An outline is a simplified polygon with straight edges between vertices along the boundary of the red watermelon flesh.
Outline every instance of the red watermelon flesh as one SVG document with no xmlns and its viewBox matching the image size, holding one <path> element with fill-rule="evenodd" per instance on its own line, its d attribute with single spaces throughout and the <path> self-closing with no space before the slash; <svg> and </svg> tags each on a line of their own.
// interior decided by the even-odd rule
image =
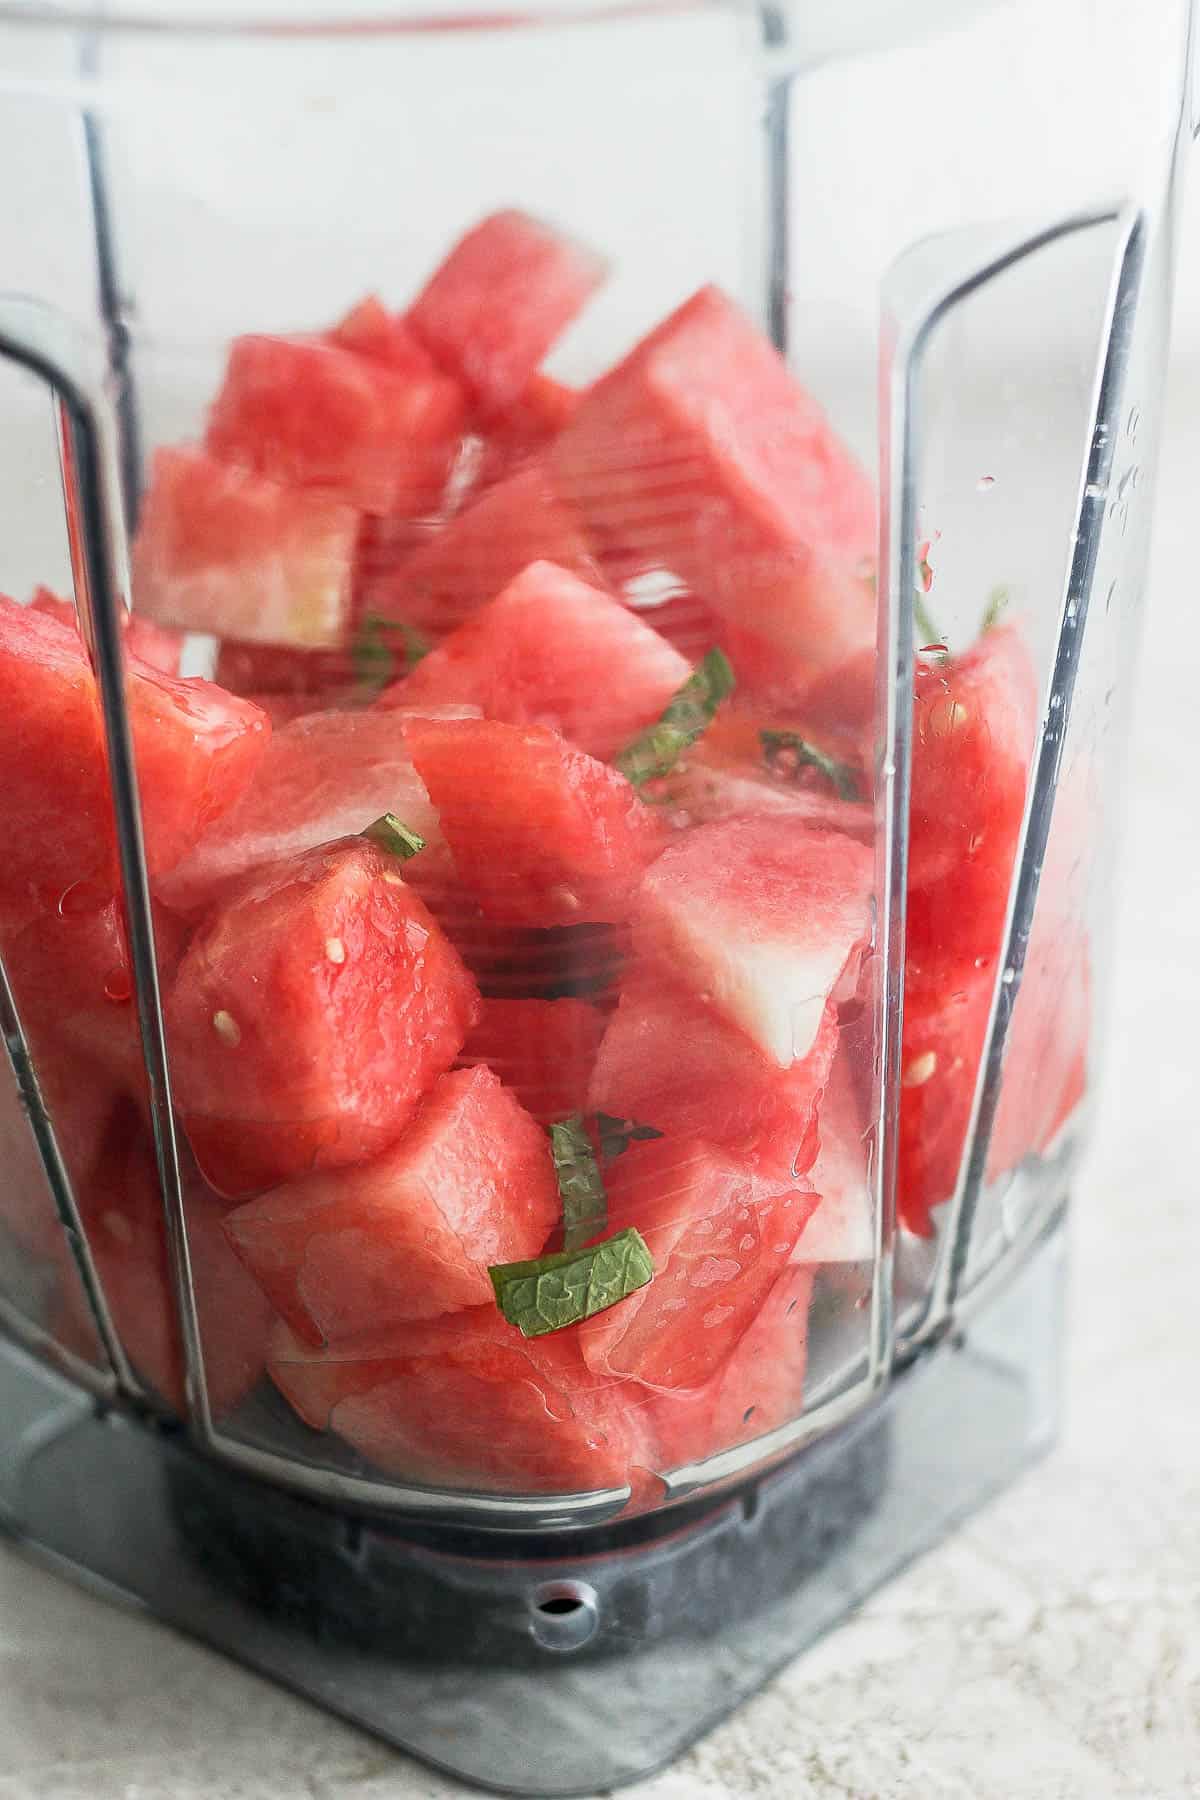
<svg viewBox="0 0 1200 1800">
<path fill-rule="evenodd" d="M 409 715 L 404 728 L 412 759 L 438 813 L 460 877 L 487 916 L 500 922 L 546 926 L 599 921 L 618 922 L 627 916 L 639 878 L 661 843 L 661 825 L 622 774 L 579 751 L 547 727 L 471 719 L 437 720 Z"/>
<path fill-rule="evenodd" d="M 866 948 L 871 934 L 872 851 L 847 836 L 754 814 L 701 826 L 680 836 L 646 873 L 634 917 L 634 943 L 643 955 L 703 996 L 782 1069 L 809 1053 L 818 1034 L 828 999 Z"/>
<path fill-rule="evenodd" d="M 405 714 L 310 712 L 275 733 L 253 784 L 234 808 L 158 886 L 166 903 L 186 913 L 209 904 L 260 865 L 297 855 L 362 831 L 385 812 L 392 812 L 426 839 L 426 847 L 405 869 L 405 878 L 417 883 L 446 877 L 446 855 L 438 817 L 415 770 L 404 735 Z"/>
<path fill-rule="evenodd" d="M 403 316 L 390 313 L 378 296 L 370 295 L 355 305 L 326 335 L 326 341 L 341 349 L 375 360 L 403 373 L 427 377 L 435 373 L 437 366 Z"/>
<path fill-rule="evenodd" d="M 532 1116 L 544 1127 L 586 1109 L 589 1080 L 605 1023 L 603 1013 L 586 1001 L 568 996 L 554 999 L 483 997 L 479 1021 L 468 1035 L 458 1060 L 462 1066 L 485 1064 L 494 1070 Z"/>
<path fill-rule="evenodd" d="M 813 1282 L 812 1269 L 792 1267 L 774 1284 L 743 1337 L 711 1380 L 698 1391 L 653 1395 L 646 1410 L 646 1426 L 656 1449 L 655 1467 L 666 1470 L 700 1461 L 761 1436 L 799 1418 L 802 1410 L 807 1351 L 808 1310 Z M 797 1254 L 817 1222 L 815 1217 L 801 1234 Z"/>
<path fill-rule="evenodd" d="M 271 707 L 283 702 L 303 702 L 303 710 L 311 712 L 337 705 L 353 704 L 359 697 L 351 655 L 347 649 L 311 650 L 245 642 L 231 638 L 220 645 L 214 675 L 215 681 L 232 692 L 252 698 L 261 706 L 265 695 Z"/>
<path fill-rule="evenodd" d="M 531 563 L 546 560 L 596 584 L 602 580 L 592 547 L 580 518 L 562 502 L 542 465 L 535 461 L 489 489 L 448 522 L 442 530 L 393 569 L 365 582 L 364 608 L 369 613 L 385 619 L 400 619 L 435 635 L 451 631 L 497 595 Z"/>
<path fill-rule="evenodd" d="M 249 336 L 233 341 L 225 378 L 210 415 L 205 445 L 212 455 L 292 488 L 315 489 L 368 513 L 421 513 L 438 505 L 467 416 L 459 384 L 437 372 L 401 371 L 316 338 Z"/>
<path fill-rule="evenodd" d="M 947 660 L 920 660 L 916 674 L 911 791 L 907 947 L 909 957 L 921 970 L 947 979 L 998 953 L 1022 820 L 1037 720 L 1037 682 L 1027 648 L 1015 626 L 1002 626 L 987 633 L 966 654 Z"/>
<path fill-rule="evenodd" d="M 564 492 L 607 548 L 674 571 L 716 611 L 775 644 L 777 657 L 825 667 L 875 642 L 875 601 L 862 569 L 875 548 L 875 510 L 871 485 L 810 396 L 791 376 L 773 348 L 724 295 L 708 286 L 689 299 L 588 392 L 574 419 L 553 445 L 550 460 Z"/>
<path fill-rule="evenodd" d="M 626 1406 L 623 1391 L 592 1373 L 584 1363 L 574 1331 L 525 1340 L 491 1304 L 336 1348 L 312 1350 L 281 1326 L 272 1343 L 268 1372 L 306 1424 L 337 1432 L 376 1467 L 400 1479 L 505 1492 L 584 1492 L 625 1485 L 639 1449 L 639 1414 Z"/>
<path fill-rule="evenodd" d="M 654 1281 L 611 1308 L 590 1318 L 579 1329 L 584 1358 L 593 1370 L 669 1392 L 703 1387 L 740 1342 L 786 1267 L 818 1199 L 806 1182 L 769 1180 L 733 1154 L 703 1141 L 666 1138 L 633 1146 L 609 1166 L 609 1231 L 637 1227 L 654 1260 Z"/>
<path fill-rule="evenodd" d="M 795 1260 L 805 1265 L 870 1262 L 875 1251 L 874 1210 L 871 1182 L 873 1165 L 872 1126 L 865 1082 L 860 1082 L 845 1043 L 833 1061 L 819 1113 L 819 1149 L 808 1178 L 821 1200 L 796 1249 Z"/>
<path fill-rule="evenodd" d="M 118 1336 L 134 1369 L 178 1414 L 186 1413 L 183 1357 L 167 1248 L 165 1222 L 152 1147 L 144 1131 L 115 1146 L 79 1199 L 101 1286 Z M 189 1253 L 200 1325 L 210 1409 L 220 1419 L 242 1400 L 264 1372 L 271 1315 L 267 1302 L 230 1250 L 221 1231 L 221 1206 L 208 1193 L 190 1188 L 185 1197 Z M 74 1283 L 63 1292 L 67 1319 L 79 1332 L 90 1325 L 81 1288 Z"/>
<path fill-rule="evenodd" d="M 840 800 L 823 777 L 807 770 L 794 780 L 775 776 L 760 762 L 757 766 L 729 763 L 707 753 L 702 740 L 664 784 L 672 823 L 682 827 L 749 815 L 767 815 L 777 819 L 780 832 L 799 827 L 836 831 L 869 845 L 874 838 L 874 814 L 866 803 Z"/>
<path fill-rule="evenodd" d="M 124 1099 L 105 1072 L 80 1055 L 60 1045 L 47 1055 L 44 1044 L 35 1053 L 35 1066 L 42 1097 L 66 1171 L 77 1194 L 84 1190 L 101 1158 L 113 1122 L 125 1109 Z M 66 1254 L 66 1241 L 31 1128 L 7 1066 L 0 1081 L 0 1222 L 24 1249 L 38 1257 L 56 1258 Z"/>
<path fill-rule="evenodd" d="M 340 645 L 348 629 L 353 593 L 354 559 L 361 514 L 339 497 L 298 491 L 240 467 L 229 466 L 202 450 L 183 447 L 156 451 L 133 552 L 133 589 L 136 605 L 160 624 L 266 643 L 314 648 Z"/>
<path fill-rule="evenodd" d="M 808 1056 L 783 1070 L 717 1012 L 685 990 L 644 974 L 627 983 L 600 1045 L 589 1089 L 589 1109 L 640 1121 L 675 1137 L 701 1136 L 735 1149 L 741 1158 L 773 1176 L 798 1176 L 809 1169 L 817 1153 L 817 1112 L 838 1041 L 836 1012 L 829 1006 L 816 1041 Z"/>
<path fill-rule="evenodd" d="M 10 908 L 30 908 L 38 895 L 53 905 L 69 889 L 94 883 L 102 898 L 117 886 L 117 864 L 99 695 L 79 637 L 52 617 L 0 598 L 0 704 L 11 761 L 0 789 L 0 810 L 9 846 L 0 880 L 0 895 Z M 173 865 L 246 786 L 264 750 L 270 727 L 256 708 L 201 680 L 174 680 L 129 661 L 126 696 L 137 760 L 148 863 L 153 873 Z"/>
<path fill-rule="evenodd" d="M 396 1325 L 486 1303 L 492 1299 L 488 1265 L 537 1257 L 562 1211 L 547 1136 L 490 1069 L 478 1067 L 440 1076 L 400 1141 L 379 1158 L 350 1169 L 325 1172 L 294 1182 L 233 1211 L 224 1222 L 229 1241 L 283 1318 L 302 1339 L 315 1345 L 374 1335 Z"/>
<path fill-rule="evenodd" d="M 588 248 L 528 214 L 509 209 L 486 217 L 457 243 L 409 308 L 408 323 L 441 364 L 466 384 L 486 417 L 504 413 L 521 394 L 545 355 L 605 278 L 606 263 Z"/>
<path fill-rule="evenodd" d="M 573 418 L 581 397 L 579 391 L 543 374 L 537 373 L 503 414 L 492 422 L 482 443 L 479 464 L 473 481 L 476 489 L 483 489 L 508 476 L 544 449 Z"/>
<path fill-rule="evenodd" d="M 671 646 L 612 597 L 553 564 L 541 561 L 530 566 L 419 663 L 413 673 L 386 691 L 379 703 L 383 707 L 472 702 L 487 716 L 513 724 L 549 725 L 593 757 L 606 761 L 657 718 L 691 671 L 687 663 Z"/>
<path fill-rule="evenodd" d="M 216 1191 L 237 1198 L 315 1170 L 345 1167 L 379 1153 L 399 1138 L 427 1087 L 451 1064 L 476 1016 L 477 994 L 470 976 L 391 856 L 363 841 L 349 841 L 267 866 L 210 913 L 182 960 L 165 1005 L 177 1105 L 201 1169 Z"/>
<path fill-rule="evenodd" d="M 177 676 L 184 634 L 157 624 L 152 620 L 121 608 L 120 616 L 127 652 L 149 668 L 168 675 Z M 73 602 L 59 597 L 44 586 L 35 590 L 30 602 L 31 609 L 45 613 L 72 629 L 78 631 L 78 619 Z"/>
</svg>

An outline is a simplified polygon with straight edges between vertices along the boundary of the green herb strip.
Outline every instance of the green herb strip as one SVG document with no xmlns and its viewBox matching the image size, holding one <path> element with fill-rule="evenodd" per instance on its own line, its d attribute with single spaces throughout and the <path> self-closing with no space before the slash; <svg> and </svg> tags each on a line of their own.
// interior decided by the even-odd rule
<svg viewBox="0 0 1200 1800">
<path fill-rule="evenodd" d="M 604 1231 L 607 1225 L 607 1199 L 603 1179 L 581 1115 L 576 1114 L 549 1127 L 552 1157 L 562 1203 L 564 1230 L 563 1241 L 566 1251 L 572 1251 Z"/>
<path fill-rule="evenodd" d="M 913 607 L 914 618 L 921 641 L 917 646 L 918 649 L 939 645 L 943 645 L 944 641 L 930 613 L 926 602 L 920 589 L 914 589 Z"/>
<path fill-rule="evenodd" d="M 598 1111 L 595 1117 L 601 1152 L 604 1161 L 611 1161 L 625 1152 L 633 1142 L 654 1140 L 663 1136 L 663 1132 L 652 1126 L 643 1124 L 631 1119 L 621 1118 Z"/>
<path fill-rule="evenodd" d="M 368 612 L 364 617 L 359 635 L 351 650 L 351 662 L 356 682 L 365 689 L 378 692 L 412 669 L 432 647 L 422 634 L 405 621 L 395 620 Z"/>
<path fill-rule="evenodd" d="M 408 860 L 425 848 L 425 839 L 418 833 L 405 825 L 397 815 L 389 812 L 382 815 L 361 832 L 361 836 L 377 844 L 389 853 L 401 860 Z"/>
<path fill-rule="evenodd" d="M 648 1248 L 636 1228 L 627 1228 L 601 1243 L 585 1249 L 568 1250 L 530 1261 L 491 1266 L 489 1272 L 500 1312 L 528 1338 L 543 1335 L 580 1322 L 616 1304 L 652 1281 L 655 1266 Z"/>
<path fill-rule="evenodd" d="M 852 767 L 829 755 L 795 732 L 763 729 L 759 734 L 765 761 L 774 772 L 781 774 L 797 774 L 802 767 L 813 767 L 829 780 L 842 800 L 853 801 L 859 799 L 858 780 Z"/>
<path fill-rule="evenodd" d="M 989 594 L 981 624 L 981 635 L 988 633 L 998 624 L 1010 602 L 1010 592 L 1007 586 L 1000 585 L 993 588 Z"/>
<path fill-rule="evenodd" d="M 615 765 L 636 788 L 669 774 L 684 751 L 699 738 L 714 716 L 719 706 L 733 691 L 736 684 L 733 669 L 724 653 L 717 647 L 707 653 L 669 703 L 656 723 L 640 734 L 614 758 Z"/>
</svg>

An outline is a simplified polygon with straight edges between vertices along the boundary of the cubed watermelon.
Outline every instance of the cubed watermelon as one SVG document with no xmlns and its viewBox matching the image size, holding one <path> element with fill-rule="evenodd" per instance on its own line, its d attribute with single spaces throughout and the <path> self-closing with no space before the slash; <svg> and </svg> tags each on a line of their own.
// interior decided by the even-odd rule
<svg viewBox="0 0 1200 1800">
<path fill-rule="evenodd" d="M 335 706 L 365 704 L 370 695 L 356 680 L 350 649 L 309 650 L 229 639 L 220 644 L 213 679 L 229 691 L 251 698 L 261 707 L 266 696 L 273 723 L 287 721 L 285 716 L 277 720 L 272 711 L 295 702 L 301 711 L 290 713 L 291 718 Z"/>
<path fill-rule="evenodd" d="M 609 1230 L 637 1227 L 655 1260 L 653 1282 L 579 1326 L 584 1358 L 593 1370 L 669 1392 L 704 1387 L 736 1347 L 782 1275 L 818 1199 L 807 1182 L 770 1180 L 731 1153 L 701 1140 L 662 1139 L 633 1146 L 611 1165 L 608 1177 Z"/>
<path fill-rule="evenodd" d="M 1037 680 L 1024 640 L 1014 625 L 990 630 L 965 654 L 949 659 L 920 659 L 916 675 L 911 782 L 907 946 L 909 959 L 921 970 L 952 978 L 955 970 L 966 972 L 998 954 L 1022 821 L 1037 720 Z"/>
<path fill-rule="evenodd" d="M 476 704 L 485 716 L 517 724 L 549 725 L 597 759 L 607 760 L 657 717 L 690 673 L 689 665 L 669 644 L 612 597 L 551 563 L 538 561 L 530 566 L 381 697 L 380 706 L 419 706 L 463 702 Z"/>
<path fill-rule="evenodd" d="M 177 1105 L 202 1172 L 220 1193 L 242 1197 L 313 1170 L 345 1167 L 379 1153 L 399 1138 L 427 1087 L 451 1064 L 477 1014 L 475 983 L 389 854 L 362 840 L 351 840 L 268 866 L 214 909 L 186 952 L 167 998 L 166 1011 Z"/>
<path fill-rule="evenodd" d="M 602 1013 L 586 1001 L 568 996 L 556 999 L 483 997 L 479 1021 L 468 1035 L 458 1059 L 462 1066 L 489 1065 L 539 1124 L 548 1125 L 586 1109 L 589 1081 L 605 1023 Z"/>
<path fill-rule="evenodd" d="M 704 996 L 781 1068 L 807 1056 L 816 1039 L 829 998 L 866 949 L 870 936 L 874 861 L 869 848 L 839 833 L 815 830 L 780 817 L 751 815 L 696 827 L 667 848 L 645 876 L 634 917 L 634 942 L 641 953 Z"/>
<path fill-rule="evenodd" d="M 836 1013 L 830 1006 L 809 1056 L 783 1069 L 711 1007 L 687 991 L 645 974 L 627 983 L 600 1046 L 589 1089 L 589 1109 L 643 1122 L 675 1136 L 701 1136 L 736 1149 L 740 1157 L 775 1175 L 799 1175 L 809 1169 L 817 1153 L 817 1110 L 838 1041 Z"/>
<path fill-rule="evenodd" d="M 127 1110 L 126 1101 L 103 1070 L 61 1044 L 48 1048 L 43 1042 L 33 1055 L 40 1090 L 68 1176 L 77 1193 L 85 1188 L 100 1161 L 114 1121 Z M 66 1254 L 65 1237 L 29 1121 L 7 1063 L 0 1071 L 0 1222 L 21 1247 L 36 1257 L 57 1260 Z"/>
<path fill-rule="evenodd" d="M 297 855 L 363 830 L 385 812 L 391 812 L 426 839 L 426 849 L 404 870 L 416 884 L 445 875 L 446 854 L 437 814 L 413 765 L 404 733 L 405 713 L 310 712 L 274 734 L 253 784 L 223 820 L 157 886 L 162 900 L 182 912 L 193 912 L 207 905 L 260 865 Z"/>
<path fill-rule="evenodd" d="M 581 392 L 539 372 L 532 376 L 526 386 L 504 413 L 491 422 L 484 440 L 474 480 L 475 487 L 481 489 L 507 477 L 543 450 L 573 418 L 581 397 Z"/>
<path fill-rule="evenodd" d="M 427 377 L 435 372 L 436 364 L 404 317 L 389 312 L 377 295 L 369 295 L 358 303 L 326 335 L 326 340 L 339 348 L 373 359 L 401 372 Z"/>
<path fill-rule="evenodd" d="M 396 368 L 319 339 L 250 335 L 233 341 L 223 385 L 210 414 L 205 446 L 214 456 L 293 488 L 316 489 L 369 513 L 407 512 L 418 515 L 437 506 L 466 421 L 465 399 L 457 382 L 440 373 Z"/>
<path fill-rule="evenodd" d="M 237 1208 L 224 1222 L 232 1246 L 297 1335 L 315 1345 L 374 1335 L 395 1325 L 488 1303 L 492 1297 L 487 1265 L 538 1256 L 562 1210 L 547 1136 L 489 1068 L 477 1067 L 440 1076 L 400 1141 L 379 1158 L 353 1168 L 318 1173 Z"/>
<path fill-rule="evenodd" d="M 665 1470 L 697 1462 L 761 1436 L 799 1418 L 802 1410 L 807 1353 L 808 1311 L 813 1281 L 812 1269 L 792 1267 L 773 1285 L 739 1343 L 708 1383 L 700 1390 L 655 1394 L 649 1402 L 644 1423 L 656 1449 L 655 1467 Z M 802 1231 L 796 1255 L 816 1225 L 815 1217 Z"/>
<path fill-rule="evenodd" d="M 443 530 L 397 565 L 365 581 L 364 608 L 369 615 L 405 621 L 435 635 L 451 631 L 494 597 L 533 561 L 548 560 L 595 584 L 602 580 L 590 541 L 578 516 L 561 501 L 543 467 L 535 461 L 482 494 L 447 523 Z"/>
<path fill-rule="evenodd" d="M 413 761 L 440 816 L 460 877 L 489 917 L 502 922 L 546 926 L 587 921 L 618 921 L 627 916 L 640 875 L 661 844 L 661 825 L 622 774 L 581 752 L 548 727 L 514 725 L 491 720 L 436 720 L 409 715 L 404 727 Z"/>
<path fill-rule="evenodd" d="M 549 454 L 563 492 L 606 546 L 650 566 L 672 570 L 721 614 L 773 643 L 779 658 L 825 667 L 874 642 L 875 601 L 864 567 L 875 548 L 875 509 L 871 485 L 818 408 L 766 340 L 722 293 L 708 286 L 689 299 L 592 388 Z"/>
<path fill-rule="evenodd" d="M 0 791 L 0 815 L 9 847 L 0 876 L 0 897 L 8 907 L 35 911 L 81 884 L 96 885 L 100 902 L 117 886 L 117 860 L 99 694 L 78 634 L 48 615 L 0 598 L 0 708 L 10 760 Z M 130 661 L 126 697 L 138 767 L 147 860 L 153 873 L 173 866 L 246 787 L 265 749 L 270 726 L 257 708 L 201 680 L 174 680 Z"/>
<path fill-rule="evenodd" d="M 144 1130 L 113 1146 L 104 1165 L 78 1195 L 88 1240 L 116 1332 L 136 1372 L 178 1414 L 187 1412 L 183 1357 L 167 1245 L 164 1216 L 152 1146 Z M 189 1257 L 200 1325 L 210 1409 L 217 1419 L 234 1409 L 264 1373 L 271 1315 L 267 1301 L 231 1252 L 221 1229 L 221 1205 L 193 1183 L 185 1195 Z M 73 1283 L 63 1291 L 67 1319 L 79 1333 L 90 1327 L 81 1288 Z"/>
<path fill-rule="evenodd" d="M 308 1425 L 337 1432 L 377 1468 L 405 1480 L 509 1492 L 584 1492 L 626 1485 L 638 1447 L 638 1412 L 625 1404 L 625 1391 L 586 1367 L 574 1331 L 525 1340 L 489 1305 L 338 1347 L 314 1351 L 281 1326 L 273 1339 L 268 1366 L 273 1380 Z"/>
<path fill-rule="evenodd" d="M 341 645 L 348 628 L 353 594 L 353 567 L 361 514 L 336 497 L 290 489 L 242 468 L 230 467 L 198 448 L 162 448 L 156 452 L 133 551 L 133 589 L 136 605 L 160 624 L 272 644 L 313 647 Z"/>
<path fill-rule="evenodd" d="M 440 363 L 467 385 L 485 416 L 504 412 L 520 395 L 545 355 L 604 279 L 607 264 L 591 250 L 530 215 L 507 209 L 484 218 L 457 243 L 411 305 L 407 322 Z"/>
<path fill-rule="evenodd" d="M 130 612 L 123 608 L 120 614 L 127 653 L 149 668 L 173 676 L 178 674 L 183 641 L 182 633 L 155 623 L 152 619 Z M 75 606 L 71 601 L 61 598 L 45 587 L 37 587 L 29 603 L 33 610 L 45 612 L 73 630 L 79 629 Z"/>
</svg>

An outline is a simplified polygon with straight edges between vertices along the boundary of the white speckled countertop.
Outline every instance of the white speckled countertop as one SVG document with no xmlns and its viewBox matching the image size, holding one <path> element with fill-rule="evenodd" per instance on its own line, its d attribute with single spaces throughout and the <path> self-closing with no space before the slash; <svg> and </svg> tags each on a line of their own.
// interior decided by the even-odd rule
<svg viewBox="0 0 1200 1800">
<path fill-rule="evenodd" d="M 714 1800 L 718 1795 L 800 1800 L 1181 1800 L 1200 1794 L 1200 1175 L 1186 1121 L 1200 1118 L 1200 822 L 1195 773 L 1200 757 L 1200 589 L 1195 552 L 1200 463 L 1200 369 L 1189 359 L 1173 384 L 1134 746 L 1111 1050 L 1094 1151 L 1077 1193 L 1067 1423 L 1052 1457 L 892 1585 L 670 1771 L 628 1793 L 631 1800 Z M 0 1800 L 446 1800 L 465 1791 L 142 1617 L 113 1609 L 0 1550 Z"/>
</svg>

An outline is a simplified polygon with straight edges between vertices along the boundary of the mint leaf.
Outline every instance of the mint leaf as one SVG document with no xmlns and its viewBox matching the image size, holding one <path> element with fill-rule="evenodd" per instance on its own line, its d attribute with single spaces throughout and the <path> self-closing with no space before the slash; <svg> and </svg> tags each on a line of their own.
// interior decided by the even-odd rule
<svg viewBox="0 0 1200 1800">
<path fill-rule="evenodd" d="M 529 1261 L 491 1266 L 489 1272 L 500 1311 L 528 1339 L 576 1324 L 614 1305 L 650 1282 L 655 1271 L 649 1250 L 637 1229 L 627 1228 L 591 1248 L 568 1250 Z"/>
<path fill-rule="evenodd" d="M 708 652 L 668 704 L 657 722 L 644 731 L 615 756 L 614 764 L 636 788 L 669 774 L 683 752 L 698 739 L 712 719 L 722 701 L 732 693 L 736 683 L 733 669 L 724 653 L 717 647 Z"/>
<path fill-rule="evenodd" d="M 795 776 L 802 767 L 813 767 L 828 779 L 843 800 L 856 801 L 859 797 L 857 776 L 853 768 L 828 754 L 796 732 L 763 729 L 758 732 L 765 760 L 774 773 Z"/>
<path fill-rule="evenodd" d="M 395 814 L 388 812 L 378 818 L 361 832 L 361 836 L 377 844 L 386 851 L 402 860 L 408 860 L 425 848 L 425 839 L 415 831 L 405 825 Z"/>
<path fill-rule="evenodd" d="M 915 588 L 913 602 L 914 617 L 922 642 L 917 645 L 918 649 L 943 644 L 944 640 L 931 616 L 926 603 L 920 590 Z"/>
<path fill-rule="evenodd" d="M 552 1158 L 562 1203 L 564 1228 L 563 1246 L 569 1252 L 601 1232 L 607 1227 L 607 1199 L 603 1180 L 581 1114 L 576 1114 L 549 1127 Z"/>
<path fill-rule="evenodd" d="M 634 1141 L 647 1141 L 663 1137 L 663 1132 L 652 1126 L 639 1123 L 632 1119 L 621 1118 L 598 1111 L 595 1116 L 602 1157 L 608 1162 L 623 1154 Z"/>
<path fill-rule="evenodd" d="M 432 647 L 428 640 L 407 622 L 367 612 L 363 619 L 360 631 L 351 651 L 351 662 L 356 682 L 365 689 L 378 692 L 412 669 Z"/>
<path fill-rule="evenodd" d="M 994 628 L 1009 605 L 1010 591 L 1006 585 L 998 585 L 992 589 L 988 597 L 981 625 L 981 635 L 986 634 Z"/>
</svg>

